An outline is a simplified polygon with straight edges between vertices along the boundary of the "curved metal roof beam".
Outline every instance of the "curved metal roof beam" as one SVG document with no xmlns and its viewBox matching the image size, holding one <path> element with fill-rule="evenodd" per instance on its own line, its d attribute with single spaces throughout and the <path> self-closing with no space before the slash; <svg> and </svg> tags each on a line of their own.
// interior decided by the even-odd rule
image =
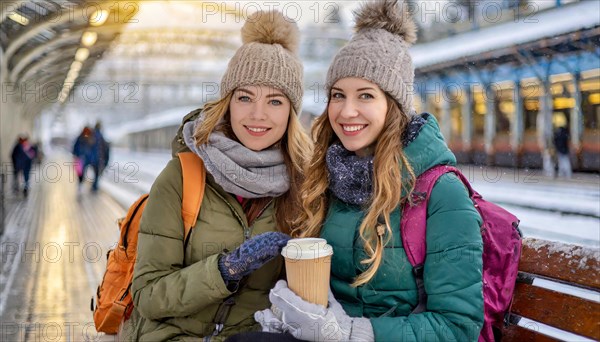
<svg viewBox="0 0 600 342">
<path fill-rule="evenodd" d="M 58 103 L 58 98 L 47 98 L 48 94 L 39 93 L 39 97 L 40 95 L 39 101 L 27 101 L 24 106 L 24 110 L 25 110 L 29 113 L 37 112 L 30 115 L 35 115 L 39 113 L 46 106 Z M 47 86 L 53 82 L 56 86 L 59 95 L 62 87 L 64 79 L 64 75 L 56 75 L 47 77 L 44 82 L 40 84 Z M 82 77 L 85 78 L 90 74 L 83 74 Z M 29 111 L 33 107 L 36 111 Z M 76 89 L 78 85 L 77 85 L 72 89 Z M 68 95 L 71 96 L 71 94 Z"/>
<path fill-rule="evenodd" d="M 59 13 L 50 17 L 45 21 L 33 26 L 28 30 L 24 32 L 10 43 L 6 50 L 4 63 L 8 66 L 10 60 L 18 49 L 20 48 L 30 40 L 40 33 L 55 26 L 62 25 L 71 22 L 71 15 L 64 15 Z M 74 20 L 73 23 L 77 23 L 79 21 L 86 22 L 79 17 L 78 16 L 79 20 Z M 75 8 L 75 10 L 83 8 L 80 6 Z"/>
<path fill-rule="evenodd" d="M 68 35 L 54 39 L 47 44 L 43 44 L 37 47 L 26 53 L 26 55 L 21 58 L 11 71 L 10 76 L 10 82 L 16 82 L 18 74 L 28 65 L 33 61 L 48 51 L 57 48 L 64 46 L 79 46 L 79 35 Z"/>
<path fill-rule="evenodd" d="M 11 71 L 10 80 L 15 83 L 18 79 L 18 75 L 33 61 L 43 54 L 49 49 L 57 45 L 67 45 L 68 41 L 72 40 L 78 44 L 81 38 L 82 32 L 87 29 L 81 29 L 83 30 L 72 31 L 53 40 L 45 44 L 39 46 L 33 49 L 29 52 L 15 65 Z M 120 27 L 117 25 L 111 25 L 106 27 L 90 30 L 102 34 L 115 34 L 120 31 Z"/>
<path fill-rule="evenodd" d="M 46 56 L 38 62 L 34 63 L 32 67 L 27 69 L 23 74 L 18 77 L 17 82 L 26 82 L 31 79 L 42 70 L 41 69 L 49 65 L 53 67 L 61 64 L 67 60 L 62 53 L 64 49 L 58 50 L 51 53 Z"/>
<path fill-rule="evenodd" d="M 62 70 L 63 65 L 71 65 L 74 60 L 73 58 L 69 59 L 65 58 L 61 51 L 57 51 L 53 53 L 34 63 L 32 67 L 28 69 L 25 73 L 18 77 L 17 82 L 24 82 L 35 81 L 35 76 L 44 68 L 50 65 L 52 69 Z M 95 45 L 90 51 L 90 56 L 91 56 L 88 60 L 93 58 L 93 57 L 97 51 L 95 50 L 102 50 L 107 48 L 110 44 L 110 42 L 105 42 Z M 84 66 L 85 65 L 88 61 L 84 62 Z M 66 45 L 64 49 L 67 49 Z"/>
<path fill-rule="evenodd" d="M 36 80 L 38 85 L 41 86 L 45 86 L 50 83 L 56 83 L 59 88 L 62 88 L 66 75 L 66 73 L 69 71 L 65 68 L 59 71 L 64 71 L 64 72 L 53 74 L 45 75 Z"/>
<path fill-rule="evenodd" d="M 66 63 L 62 63 L 57 67 L 52 70 L 52 72 L 46 73 L 37 73 L 38 78 L 31 78 L 27 80 L 23 80 L 25 84 L 30 84 L 33 82 L 40 86 L 43 86 L 51 81 L 60 80 L 60 88 L 64 83 L 65 79 L 70 69 L 70 64 Z M 89 67 L 81 70 L 78 79 L 77 77 L 77 82 L 80 82 L 85 79 L 85 77 L 89 76 L 91 71 Z M 95 62 L 93 57 L 89 59 Z"/>
</svg>

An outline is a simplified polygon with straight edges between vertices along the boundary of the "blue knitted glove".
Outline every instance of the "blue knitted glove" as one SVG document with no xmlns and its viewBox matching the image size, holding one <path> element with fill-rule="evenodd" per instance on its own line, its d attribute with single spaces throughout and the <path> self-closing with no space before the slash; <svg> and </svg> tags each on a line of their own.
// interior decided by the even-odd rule
<svg viewBox="0 0 600 342">
<path fill-rule="evenodd" d="M 290 238 L 288 235 L 278 232 L 268 232 L 256 236 L 244 242 L 235 250 L 220 257 L 218 263 L 218 267 L 224 281 L 227 282 L 233 282 L 241 280 L 244 276 L 248 275 L 275 257 L 280 254 L 281 250 L 287 243 Z"/>
</svg>

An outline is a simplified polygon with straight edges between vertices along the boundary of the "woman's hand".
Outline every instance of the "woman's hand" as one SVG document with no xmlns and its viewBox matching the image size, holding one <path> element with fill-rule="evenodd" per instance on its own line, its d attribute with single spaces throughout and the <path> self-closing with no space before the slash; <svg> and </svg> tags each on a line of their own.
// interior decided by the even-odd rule
<svg viewBox="0 0 600 342">
<path fill-rule="evenodd" d="M 280 254 L 281 250 L 287 243 L 290 238 L 288 235 L 278 232 L 268 232 L 256 236 L 244 242 L 235 250 L 226 254 L 219 258 L 218 266 L 221 274 L 225 282 L 235 282 L 241 280 L 244 276 L 248 275 L 275 257 Z"/>
<path fill-rule="evenodd" d="M 290 290 L 285 281 L 280 280 L 272 290 L 269 297 L 274 307 L 275 312 L 271 309 L 255 312 L 255 319 L 263 326 L 263 331 L 280 332 L 288 332 L 298 339 L 312 341 L 371 341 L 375 338 L 370 321 L 366 318 L 353 318 L 348 316 L 340 304 L 335 299 L 330 290 L 329 295 L 329 308 L 310 303 L 305 301 Z"/>
</svg>

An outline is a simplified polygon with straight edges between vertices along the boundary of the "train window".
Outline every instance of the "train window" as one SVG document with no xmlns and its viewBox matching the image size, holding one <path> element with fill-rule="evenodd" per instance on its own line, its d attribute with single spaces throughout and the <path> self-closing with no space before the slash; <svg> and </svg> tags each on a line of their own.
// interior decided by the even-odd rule
<svg viewBox="0 0 600 342">
<path fill-rule="evenodd" d="M 586 130 L 598 130 L 600 122 L 600 77 L 591 78 L 582 80 L 580 87 L 581 87 L 583 124 Z"/>
</svg>

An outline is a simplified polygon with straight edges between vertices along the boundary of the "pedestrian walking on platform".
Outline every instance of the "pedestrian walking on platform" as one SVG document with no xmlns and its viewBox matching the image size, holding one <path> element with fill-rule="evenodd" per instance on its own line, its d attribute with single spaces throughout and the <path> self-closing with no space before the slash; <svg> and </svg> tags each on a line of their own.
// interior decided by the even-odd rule
<svg viewBox="0 0 600 342">
<path fill-rule="evenodd" d="M 106 140 L 102 131 L 102 124 L 99 120 L 95 125 L 94 130 L 94 134 L 97 146 L 98 152 L 99 174 L 102 175 L 103 171 L 108 165 L 110 157 L 110 144 Z"/>
<path fill-rule="evenodd" d="M 269 307 L 268 292 L 281 277 L 283 262 L 280 251 L 289 238 L 288 233 L 295 227 L 289 226 L 299 212 L 298 185 L 303 178 L 303 167 L 310 155 L 310 139 L 303 131 L 299 121 L 303 92 L 303 66 L 298 58 L 299 32 L 296 22 L 273 11 L 252 13 L 242 28 L 242 45 L 230 61 L 221 82 L 221 98 L 187 115 L 173 143 L 174 156 L 153 184 L 140 223 L 137 258 L 132 285 L 134 308 L 130 319 L 123 324 L 119 339 L 153 341 L 180 340 L 201 340 L 220 341 L 235 333 L 261 329 L 253 317 L 254 313 Z M 182 169 L 177 153 L 191 151 L 201 159 L 207 172 L 204 195 L 197 222 L 188 237 L 184 237 L 182 214 Z"/>
<path fill-rule="evenodd" d="M 21 175 L 23 179 L 23 193 L 26 198 L 28 195 L 30 184 L 30 174 L 33 160 L 36 158 L 36 151 L 29 141 L 28 135 L 23 134 L 18 137 L 11 154 L 11 158 L 13 166 L 14 181 L 13 188 L 16 195 L 20 190 Z"/>
<path fill-rule="evenodd" d="M 570 136 L 567 127 L 563 126 L 559 126 L 554 132 L 553 139 L 555 149 L 557 154 L 558 166 L 558 177 L 562 177 L 568 179 L 572 178 L 572 168 L 571 164 L 569 146 Z"/>
<path fill-rule="evenodd" d="M 481 219 L 464 185 L 454 173 L 443 174 L 433 188 L 427 205 L 426 258 L 418 279 L 403 247 L 400 228 L 404 202 L 408 201 L 416 178 L 430 168 L 440 165 L 456 165 L 456 158 L 446 145 L 435 116 L 427 114 L 416 115 L 413 108 L 414 70 L 408 48 L 416 41 L 416 28 L 404 1 L 368 1 L 356 14 L 356 32 L 350 42 L 337 53 L 328 71 L 326 85 L 330 100 L 325 111 L 313 124 L 314 153 L 301 190 L 302 207 L 307 211 L 298 219 L 305 224 L 292 235 L 324 238 L 333 247 L 329 304 L 327 308 L 306 302 L 289 289 L 285 281 L 280 281 L 271 292 L 270 299 L 276 310 L 266 309 L 254 315 L 267 334 L 286 332 L 301 340 L 322 341 L 477 341 L 484 322 L 484 304 L 482 290 L 482 239 L 480 231 Z M 423 302 L 417 289 L 419 283 L 427 293 L 426 305 L 416 305 Z M 254 333 L 246 339 L 260 341 L 260 333 Z"/>
<path fill-rule="evenodd" d="M 101 142 L 96 134 L 90 127 L 86 126 L 82 131 L 76 140 L 72 152 L 76 159 L 75 164 L 79 182 L 78 185 L 80 190 L 85 179 L 87 167 L 91 167 L 93 169 L 94 175 L 92 186 L 92 192 L 96 192 L 98 189 L 98 185 L 100 174 L 100 156 Z"/>
</svg>

